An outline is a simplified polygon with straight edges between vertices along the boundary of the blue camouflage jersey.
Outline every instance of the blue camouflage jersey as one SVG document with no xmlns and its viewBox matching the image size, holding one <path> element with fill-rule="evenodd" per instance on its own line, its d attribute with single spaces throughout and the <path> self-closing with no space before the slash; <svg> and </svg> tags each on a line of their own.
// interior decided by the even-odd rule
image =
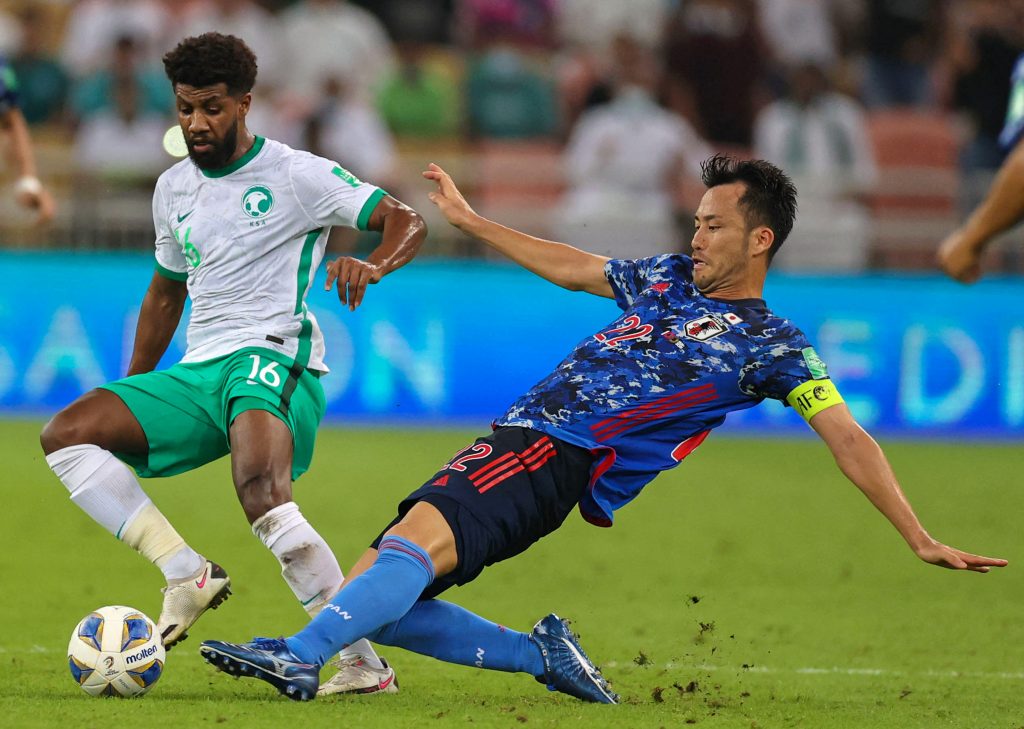
<svg viewBox="0 0 1024 729">
<path fill-rule="evenodd" d="M 623 315 L 598 332 L 580 342 L 555 370 L 518 400 L 495 424 L 530 428 L 590 450 L 595 456 L 589 489 L 580 502 L 581 515 L 593 524 L 611 526 L 614 511 L 630 502 L 660 472 L 674 467 L 733 411 L 754 407 L 766 397 L 792 403 L 808 418 L 807 400 L 820 409 L 841 400 L 827 381 L 827 370 L 799 329 L 771 312 L 762 299 L 718 300 L 701 295 L 693 281 L 693 260 L 676 254 L 636 260 L 610 260 L 604 269 Z"/>
</svg>

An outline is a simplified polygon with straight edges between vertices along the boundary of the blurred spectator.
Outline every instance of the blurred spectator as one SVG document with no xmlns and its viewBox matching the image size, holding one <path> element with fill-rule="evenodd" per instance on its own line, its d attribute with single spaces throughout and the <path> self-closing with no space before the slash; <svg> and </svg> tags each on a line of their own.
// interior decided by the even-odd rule
<svg viewBox="0 0 1024 729">
<path fill-rule="evenodd" d="M 806 62 L 814 63 L 827 67 L 833 66 L 838 58 L 837 36 L 833 15 L 833 0 L 758 0 L 760 24 L 773 57 L 780 65 L 787 67 Z"/>
<path fill-rule="evenodd" d="M 48 16 L 45 7 L 26 6 L 18 15 L 21 25 L 21 35 L 19 49 L 12 59 L 12 65 L 21 85 L 19 89 L 20 107 L 29 125 L 43 123 L 56 119 L 64 109 L 70 86 L 68 75 L 55 57 L 51 55 L 46 41 Z"/>
<path fill-rule="evenodd" d="M 555 44 L 554 23 L 555 0 L 460 0 L 457 11 L 457 20 L 463 40 L 470 48 L 479 48 L 489 45 L 493 39 L 500 38 L 521 47 L 550 48 Z"/>
<path fill-rule="evenodd" d="M 683 118 L 659 106 L 654 96 L 660 80 L 659 70 L 650 51 L 625 37 L 615 42 L 616 82 L 613 101 L 586 111 L 572 132 L 564 160 L 570 187 L 563 204 L 560 238 L 591 252 L 615 257 L 635 258 L 682 250 L 681 237 L 675 225 L 675 201 L 684 178 L 697 179 L 701 163 L 712 151 Z"/>
<path fill-rule="evenodd" d="M 609 53 L 616 37 L 627 36 L 650 48 L 657 48 L 662 42 L 669 3 L 665 0 L 621 0 L 615 3 L 604 0 L 560 0 L 557 6 L 557 27 L 561 44 L 576 48 L 587 49 L 599 55 Z"/>
<path fill-rule="evenodd" d="M 991 174 L 1002 164 L 1004 152 L 999 142 L 999 136 L 1006 116 L 1010 93 L 1009 79 L 1019 56 L 1024 50 L 1024 3 L 1019 0 L 973 0 L 956 9 L 951 29 L 951 48 L 948 54 L 953 70 L 953 105 L 971 121 L 972 135 L 961 154 L 961 168 L 968 188 L 975 187 L 972 176 L 978 172 L 977 189 L 965 199 L 967 208 L 974 208 L 990 181 Z"/>
<path fill-rule="evenodd" d="M 163 49 L 165 34 L 171 25 L 169 16 L 162 4 L 153 0 L 83 0 L 74 4 L 68 17 L 61 57 L 64 67 L 75 77 L 83 77 L 98 71 L 106 65 L 109 59 L 109 50 L 119 38 L 128 37 L 136 38 L 137 52 L 143 62 L 152 63 L 157 61 Z"/>
<path fill-rule="evenodd" d="M 394 146 L 390 133 L 374 108 L 339 79 L 328 79 L 321 95 L 322 105 L 310 119 L 307 128 L 307 148 L 315 154 L 337 161 L 359 178 L 376 180 L 382 185 L 393 187 L 396 158 Z"/>
<path fill-rule="evenodd" d="M 213 31 L 234 35 L 244 40 L 257 56 L 259 70 L 258 79 L 259 86 L 275 86 L 288 80 L 280 47 L 281 24 L 278 18 L 251 0 L 208 0 L 197 5 L 186 15 L 178 35 L 182 38 Z"/>
<path fill-rule="evenodd" d="M 384 81 L 377 98 L 377 106 L 387 125 L 396 136 L 427 139 L 453 136 L 458 133 L 461 114 L 461 100 L 459 90 L 451 72 L 434 64 L 424 57 L 424 49 L 419 43 L 399 43 L 399 65 L 396 71 Z"/>
<path fill-rule="evenodd" d="M 304 129 L 308 117 L 297 115 L 294 108 L 283 98 L 285 94 L 281 88 L 258 83 L 253 92 L 253 100 L 246 118 L 246 125 L 249 130 L 262 137 L 273 139 L 294 148 L 304 148 Z"/>
<path fill-rule="evenodd" d="M 627 0 L 612 3 L 601 0 L 562 0 L 558 5 L 558 29 L 563 48 L 558 58 L 557 75 L 565 127 L 571 130 L 584 110 L 611 100 L 614 63 L 611 58 L 614 39 L 627 36 L 647 48 L 659 48 L 663 40 L 669 3 L 664 0 Z"/>
<path fill-rule="evenodd" d="M 750 145 L 755 99 L 768 56 L 758 25 L 757 14 L 752 0 L 691 0 L 680 6 L 669 24 L 666 48 L 666 64 L 670 86 L 670 105 L 682 115 L 693 120 L 704 137 L 712 142 L 746 147 Z"/>
<path fill-rule="evenodd" d="M 945 4 L 943 0 L 869 0 L 866 33 L 866 66 L 862 93 L 864 102 L 871 108 L 898 106 L 931 106 L 935 100 L 931 66 L 937 57 L 945 21 Z"/>
<path fill-rule="evenodd" d="M 13 4 L 4 2 L 3 9 L 0 9 L 0 55 L 9 58 L 17 51 L 21 36 L 18 18 L 7 9 Z M 25 7 L 32 8 L 33 4 L 22 3 Z"/>
<path fill-rule="evenodd" d="M 397 43 L 449 44 L 451 40 L 455 0 L 363 0 L 362 4 L 371 6 L 376 14 L 382 21 L 392 39 Z"/>
<path fill-rule="evenodd" d="M 372 88 L 394 68 L 394 55 L 390 40 L 381 22 L 368 11 L 341 0 L 302 0 L 280 14 L 284 30 L 284 42 L 289 54 L 287 87 L 313 108 L 318 104 L 318 94 L 329 79 L 339 79 L 367 98 L 372 98 Z"/>
<path fill-rule="evenodd" d="M 793 231 L 776 258 L 776 266 L 785 269 L 857 270 L 866 267 L 871 233 L 869 215 L 859 199 L 876 185 L 878 175 L 862 109 L 855 101 L 832 90 L 827 74 L 816 64 L 801 64 L 789 74 L 789 96 L 765 107 L 756 118 L 754 156 L 768 160 L 783 168 L 796 183 L 800 196 L 800 208 Z"/>
<path fill-rule="evenodd" d="M 136 88 L 137 102 L 143 114 L 169 113 L 174 103 L 174 97 L 166 76 L 156 67 L 146 61 L 142 54 L 137 40 L 128 34 L 115 39 L 108 55 L 107 65 L 80 79 L 71 91 L 71 109 L 77 119 L 84 119 L 100 112 L 112 110 L 117 104 L 117 87 L 127 83 Z"/>
<path fill-rule="evenodd" d="M 500 40 L 494 42 L 481 56 L 471 63 L 467 79 L 467 111 L 470 133 L 475 137 L 510 139 L 550 137 L 556 133 L 558 126 L 558 105 L 551 79 L 515 45 Z"/>
<path fill-rule="evenodd" d="M 83 122 L 75 136 L 74 157 L 79 171 L 129 183 L 145 184 L 153 181 L 172 162 L 164 151 L 162 141 L 169 122 L 166 116 L 148 112 L 141 103 L 140 88 L 129 76 L 117 84 L 114 93 L 115 108 L 98 112 Z"/>
<path fill-rule="evenodd" d="M 608 54 L 599 53 L 587 48 L 574 48 L 560 55 L 556 69 L 558 93 L 561 102 L 564 128 L 571 130 L 576 124 L 580 116 L 585 110 L 610 101 L 612 97 L 611 75 L 612 65 L 608 59 Z"/>
</svg>

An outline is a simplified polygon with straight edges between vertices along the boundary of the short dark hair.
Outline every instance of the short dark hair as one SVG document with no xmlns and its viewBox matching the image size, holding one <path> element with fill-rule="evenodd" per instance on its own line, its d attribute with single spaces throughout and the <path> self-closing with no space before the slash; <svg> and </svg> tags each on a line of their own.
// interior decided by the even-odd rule
<svg viewBox="0 0 1024 729">
<path fill-rule="evenodd" d="M 257 71 L 256 57 L 250 48 L 239 37 L 213 32 L 208 32 L 200 35 L 186 38 L 163 57 L 165 72 L 172 85 L 183 84 L 199 88 L 225 83 L 230 95 L 239 96 L 249 92 L 255 83 Z"/>
<path fill-rule="evenodd" d="M 702 162 L 701 168 L 703 184 L 708 188 L 739 182 L 746 184 L 746 189 L 739 201 L 749 228 L 762 225 L 771 229 L 775 236 L 768 260 L 772 259 L 792 230 L 797 210 L 797 190 L 791 179 L 779 168 L 764 160 L 742 160 L 723 155 L 716 155 Z"/>
</svg>

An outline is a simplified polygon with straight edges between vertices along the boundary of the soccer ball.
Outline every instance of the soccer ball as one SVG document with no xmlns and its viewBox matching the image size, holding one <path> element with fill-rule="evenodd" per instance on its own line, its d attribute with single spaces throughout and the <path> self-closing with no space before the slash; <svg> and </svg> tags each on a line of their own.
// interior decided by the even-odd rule
<svg viewBox="0 0 1024 729">
<path fill-rule="evenodd" d="M 131 697 L 143 695 L 157 682 L 163 671 L 165 652 L 161 638 L 152 620 L 140 611 L 124 606 L 104 606 L 83 618 L 73 630 L 68 648 L 68 659 L 71 675 L 83 690 L 93 696 L 110 696 Z"/>
</svg>

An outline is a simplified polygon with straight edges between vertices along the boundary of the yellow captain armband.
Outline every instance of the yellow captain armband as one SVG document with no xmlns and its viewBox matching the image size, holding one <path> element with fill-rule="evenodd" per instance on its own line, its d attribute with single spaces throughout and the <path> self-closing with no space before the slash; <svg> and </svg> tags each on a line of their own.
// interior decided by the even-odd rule
<svg viewBox="0 0 1024 729">
<path fill-rule="evenodd" d="M 812 380 L 804 383 L 792 390 L 786 398 L 786 402 L 796 410 L 808 423 L 812 417 L 825 409 L 844 402 L 842 397 L 831 380 Z"/>
</svg>

